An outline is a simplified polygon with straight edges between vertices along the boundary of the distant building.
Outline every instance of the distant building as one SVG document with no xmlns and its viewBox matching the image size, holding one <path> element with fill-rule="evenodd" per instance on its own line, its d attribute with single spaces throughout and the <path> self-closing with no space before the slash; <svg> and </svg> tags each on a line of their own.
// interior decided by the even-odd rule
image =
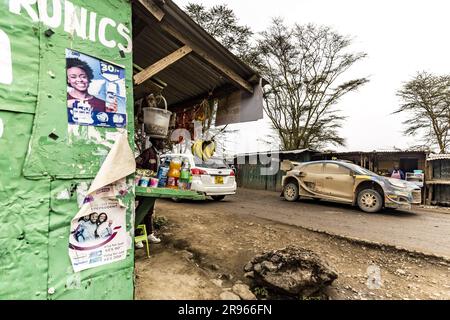
<svg viewBox="0 0 450 320">
<path fill-rule="evenodd" d="M 239 154 L 234 157 L 234 165 L 236 169 L 236 176 L 238 187 L 244 188 L 274 191 L 281 191 L 281 178 L 286 173 L 279 170 L 281 161 L 286 160 L 301 162 L 311 161 L 314 154 L 318 153 L 318 151 L 307 149 L 298 149 L 300 150 L 280 151 L 269 151 Z"/>
<path fill-rule="evenodd" d="M 333 159 L 346 160 L 372 171 L 380 175 L 387 176 L 390 174 L 395 164 L 398 164 L 400 169 L 406 173 L 412 173 L 416 170 L 421 170 L 425 172 L 425 163 L 428 153 L 423 151 L 400 151 L 395 150 L 391 151 L 378 151 L 364 152 L 360 151 L 344 152 L 324 152 L 316 154 L 313 156 L 312 160 L 331 160 Z"/>
</svg>

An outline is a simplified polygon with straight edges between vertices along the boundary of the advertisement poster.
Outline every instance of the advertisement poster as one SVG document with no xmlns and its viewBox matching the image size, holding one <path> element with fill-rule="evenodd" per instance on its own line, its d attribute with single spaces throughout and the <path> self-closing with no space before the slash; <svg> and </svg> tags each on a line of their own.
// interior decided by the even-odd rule
<svg viewBox="0 0 450 320">
<path fill-rule="evenodd" d="M 84 205 L 82 211 L 72 220 L 69 241 L 69 253 L 75 273 L 76 272 L 125 259 L 128 245 L 127 243 L 126 224 L 125 220 L 126 214 L 126 209 L 117 199 L 100 198 Z"/>
<path fill-rule="evenodd" d="M 68 123 L 72 124 L 108 127 L 116 127 L 120 128 L 126 126 L 126 98 L 125 75 L 125 69 L 116 65 L 107 62 L 73 50 L 66 49 L 67 92 Z"/>
</svg>

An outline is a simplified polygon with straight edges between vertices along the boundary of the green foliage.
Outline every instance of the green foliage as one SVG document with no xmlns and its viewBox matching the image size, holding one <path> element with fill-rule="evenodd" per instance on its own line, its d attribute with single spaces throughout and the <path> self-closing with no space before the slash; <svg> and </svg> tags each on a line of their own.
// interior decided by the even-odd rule
<svg viewBox="0 0 450 320">
<path fill-rule="evenodd" d="M 185 10 L 193 20 L 217 40 L 226 48 L 245 62 L 256 69 L 258 69 L 260 64 L 259 56 L 256 49 L 256 45 L 252 45 L 251 39 L 253 35 L 253 31 L 247 25 L 240 25 L 238 20 L 233 10 L 229 8 L 226 4 L 212 6 L 210 9 L 201 4 L 189 3 L 185 8 Z"/>
</svg>

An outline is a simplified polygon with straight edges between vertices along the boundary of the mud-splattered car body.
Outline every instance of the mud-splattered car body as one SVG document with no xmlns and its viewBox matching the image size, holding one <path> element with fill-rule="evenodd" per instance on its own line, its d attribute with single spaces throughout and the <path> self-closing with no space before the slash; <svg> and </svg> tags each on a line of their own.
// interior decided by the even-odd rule
<svg viewBox="0 0 450 320">
<path fill-rule="evenodd" d="M 402 180 L 384 177 L 378 175 L 368 170 L 354 164 L 341 161 L 317 161 L 301 163 L 297 163 L 288 161 L 283 161 L 282 166 L 282 170 L 287 171 L 286 175 L 282 178 L 283 196 L 290 201 L 294 201 L 301 197 L 315 198 L 332 201 L 348 203 L 359 206 L 363 210 L 367 212 L 375 212 L 384 207 L 393 208 L 411 208 L 412 204 L 421 204 L 421 189 L 412 183 Z"/>
</svg>

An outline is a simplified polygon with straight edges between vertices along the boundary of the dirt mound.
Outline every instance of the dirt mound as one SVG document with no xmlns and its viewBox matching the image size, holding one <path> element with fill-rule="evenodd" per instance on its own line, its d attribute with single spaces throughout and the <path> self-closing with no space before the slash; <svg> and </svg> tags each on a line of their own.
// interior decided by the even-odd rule
<svg viewBox="0 0 450 320">
<path fill-rule="evenodd" d="M 309 250 L 292 245 L 279 250 L 273 250 L 256 256 L 244 267 L 244 271 L 249 272 L 253 272 L 253 280 L 257 286 L 265 287 L 277 293 L 294 297 L 309 297 L 318 293 L 331 284 L 338 276 L 336 272 L 316 254 Z"/>
</svg>

